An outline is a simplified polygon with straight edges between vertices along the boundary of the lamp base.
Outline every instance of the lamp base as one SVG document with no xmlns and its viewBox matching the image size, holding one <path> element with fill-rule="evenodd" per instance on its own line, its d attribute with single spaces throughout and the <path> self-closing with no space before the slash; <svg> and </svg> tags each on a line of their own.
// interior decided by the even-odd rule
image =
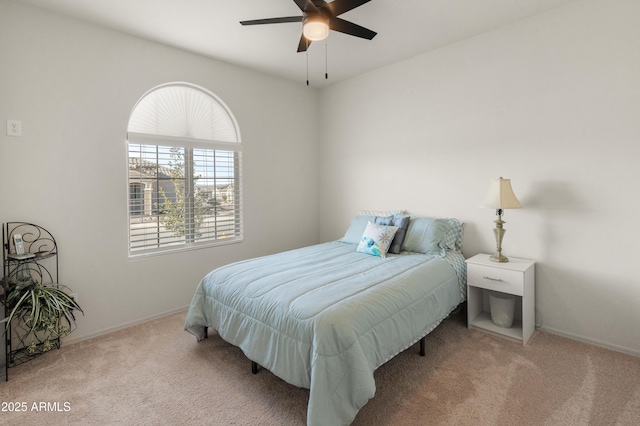
<svg viewBox="0 0 640 426">
<path fill-rule="evenodd" d="M 503 237 L 506 231 L 503 227 L 504 221 L 502 221 L 502 209 L 497 209 L 496 214 L 498 215 L 498 219 L 493 222 L 497 225 L 494 229 L 494 233 L 496 240 L 496 252 L 490 256 L 490 261 L 504 263 L 509 262 L 508 258 L 502 255 L 502 243 Z"/>
<path fill-rule="evenodd" d="M 491 261 L 496 262 L 504 263 L 509 262 L 509 259 L 505 256 L 500 253 L 502 252 L 497 252 L 492 255 L 489 258 Z"/>
</svg>

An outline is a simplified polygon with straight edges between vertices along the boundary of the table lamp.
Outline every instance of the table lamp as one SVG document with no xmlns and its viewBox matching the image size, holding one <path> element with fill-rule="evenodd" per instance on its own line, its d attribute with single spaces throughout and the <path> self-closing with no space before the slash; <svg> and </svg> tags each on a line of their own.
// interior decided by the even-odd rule
<svg viewBox="0 0 640 426">
<path fill-rule="evenodd" d="M 510 179 L 505 179 L 501 177 L 492 181 L 489 191 L 484 201 L 482 202 L 481 207 L 496 209 L 497 220 L 495 220 L 496 226 L 494 230 L 497 245 L 495 254 L 490 256 L 490 260 L 496 262 L 508 262 L 508 258 L 502 255 L 502 239 L 506 231 L 503 227 L 504 221 L 502 220 L 503 210 L 520 208 L 521 205 L 514 193 L 512 189 Z"/>
</svg>

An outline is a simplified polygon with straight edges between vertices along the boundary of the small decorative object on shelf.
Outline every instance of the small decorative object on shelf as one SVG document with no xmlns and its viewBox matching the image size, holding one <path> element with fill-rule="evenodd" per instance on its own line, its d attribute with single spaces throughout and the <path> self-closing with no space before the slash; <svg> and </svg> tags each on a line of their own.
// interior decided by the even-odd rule
<svg viewBox="0 0 640 426">
<path fill-rule="evenodd" d="M 4 274 L 0 296 L 4 310 L 2 327 L 4 344 L 4 367 L 5 380 L 8 376 L 7 368 L 26 362 L 54 348 L 60 348 L 60 339 L 75 330 L 76 312 L 84 313 L 81 308 L 65 286 L 58 283 L 57 243 L 50 233 L 38 225 L 21 222 L 10 222 L 3 225 L 3 260 Z"/>
</svg>

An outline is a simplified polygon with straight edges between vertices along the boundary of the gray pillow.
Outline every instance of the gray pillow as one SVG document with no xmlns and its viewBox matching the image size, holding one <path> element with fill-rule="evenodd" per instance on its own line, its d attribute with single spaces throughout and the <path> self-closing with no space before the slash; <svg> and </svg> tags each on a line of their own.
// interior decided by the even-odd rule
<svg viewBox="0 0 640 426">
<path fill-rule="evenodd" d="M 375 223 L 377 224 L 389 226 L 394 226 L 399 227 L 388 250 L 389 253 L 398 254 L 401 252 L 405 237 L 410 221 L 410 216 L 400 215 L 396 215 L 389 217 L 375 217 Z"/>
</svg>

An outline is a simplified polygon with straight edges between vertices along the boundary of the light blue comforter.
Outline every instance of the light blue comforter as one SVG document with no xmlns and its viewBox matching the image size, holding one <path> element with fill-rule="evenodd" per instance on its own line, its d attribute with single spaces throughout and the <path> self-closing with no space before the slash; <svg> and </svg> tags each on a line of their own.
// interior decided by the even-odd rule
<svg viewBox="0 0 640 426">
<path fill-rule="evenodd" d="M 215 328 L 223 339 L 241 348 L 247 357 L 293 385 L 310 389 L 307 417 L 307 425 L 348 425 L 375 392 L 373 373 L 376 368 L 426 335 L 461 302 L 464 296 L 458 276 L 449 262 L 425 254 L 405 253 L 382 258 L 356 252 L 354 245 L 336 241 L 222 266 L 208 274 L 198 285 L 188 313 L 185 328 L 200 340 L 205 337 L 205 327 Z"/>
</svg>

